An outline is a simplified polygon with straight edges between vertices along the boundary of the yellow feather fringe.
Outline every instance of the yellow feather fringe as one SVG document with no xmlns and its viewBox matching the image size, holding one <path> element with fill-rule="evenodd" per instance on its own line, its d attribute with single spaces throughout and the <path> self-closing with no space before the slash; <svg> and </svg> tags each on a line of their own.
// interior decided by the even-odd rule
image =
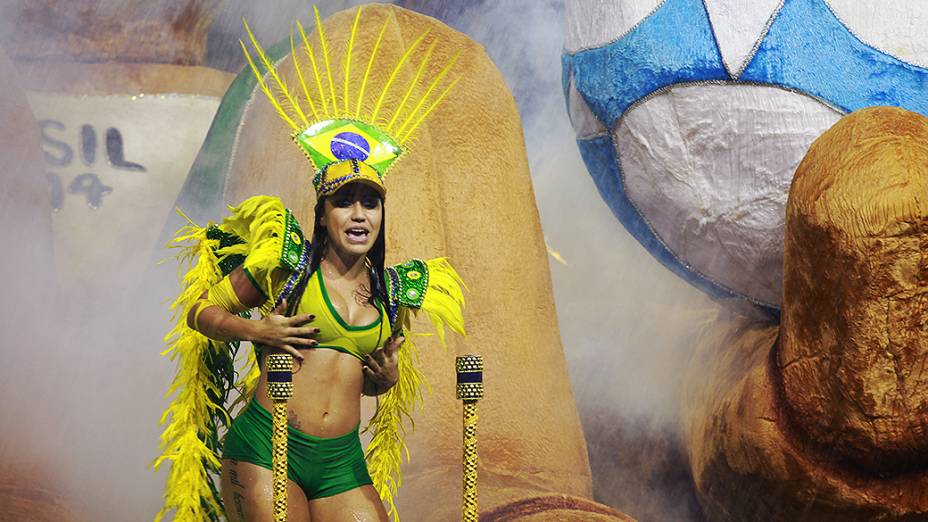
<svg viewBox="0 0 928 522">
<path fill-rule="evenodd" d="M 287 274 L 273 270 L 279 266 L 282 252 L 286 209 L 279 198 L 271 196 L 253 196 L 236 207 L 229 207 L 232 214 L 219 225 L 223 231 L 232 233 L 245 240 L 245 243 L 227 247 L 218 252 L 220 257 L 238 254 L 246 255 L 244 266 L 255 279 L 268 298 L 260 310 L 265 314 L 271 311 L 279 288 Z"/>
<path fill-rule="evenodd" d="M 401 326 L 406 339 L 398 354 L 399 379 L 395 386 L 380 397 L 378 411 L 365 430 L 372 430 L 374 434 L 367 450 L 367 462 L 374 485 L 393 520 L 399 522 L 399 515 L 395 505 L 394 497 L 402 484 L 400 467 L 404 453 L 407 463 L 411 457 L 405 441 L 407 433 L 403 418 L 409 421 L 410 427 L 414 429 L 413 410 L 418 405 L 421 411 L 422 403 L 421 384 L 429 385 L 417 367 L 419 362 L 419 351 L 411 335 L 410 311 L 413 315 L 417 311 L 401 307 L 396 320 L 396 325 Z M 426 312 L 434 326 L 441 344 L 445 346 L 445 325 L 464 336 L 463 314 L 464 300 L 462 288 L 466 288 L 461 278 L 446 259 L 438 258 L 426 262 L 428 269 L 428 284 L 421 310 Z"/>
<path fill-rule="evenodd" d="M 186 318 L 190 308 L 208 288 L 219 281 L 222 277 L 214 251 L 220 241 L 207 239 L 206 230 L 191 223 L 177 232 L 173 244 L 184 245 L 178 257 L 181 268 L 189 267 L 183 279 L 184 290 L 172 305 L 174 327 L 164 339 L 170 348 L 161 353 L 177 363 L 177 374 L 166 396 L 177 394 L 162 416 L 161 424 L 171 418 L 161 437 L 162 455 L 155 460 L 153 466 L 157 470 L 166 459 L 172 462 L 164 495 L 165 505 L 154 518 L 157 522 L 169 511 L 174 511 L 174 520 L 181 522 L 206 520 L 218 516 L 222 510 L 210 487 L 208 473 L 219 471 L 219 459 L 204 441 L 209 433 L 208 421 L 212 412 L 225 410 L 210 400 L 208 391 L 218 392 L 210 380 L 204 364 L 204 357 L 209 349 L 226 349 L 222 343 L 212 344 L 209 339 L 186 325 Z M 191 267 L 196 256 L 196 264 Z"/>
<path fill-rule="evenodd" d="M 218 226 L 225 232 L 234 234 L 246 242 L 219 249 L 219 239 L 207 239 L 207 228 L 202 228 L 191 222 L 177 232 L 171 246 L 181 249 L 178 256 L 184 289 L 172 306 L 174 326 L 165 338 L 168 348 L 161 355 L 168 355 L 177 365 L 176 376 L 166 396 L 176 395 L 161 418 L 161 424 L 168 423 L 161 437 L 161 455 L 152 464 L 157 471 L 165 460 L 172 462 L 164 494 L 164 506 L 154 518 L 158 522 L 167 513 L 174 511 L 174 520 L 179 522 L 217 520 L 224 512 L 211 484 L 210 474 L 219 474 L 220 456 L 209 447 L 206 442 L 213 433 L 211 419 L 219 415 L 230 421 L 228 414 L 237 404 L 253 396 L 260 374 L 254 351 L 249 351 L 245 374 L 235 385 L 241 396 L 228 408 L 210 399 L 221 395 L 206 362 L 209 356 L 229 349 L 229 344 L 212 341 L 187 326 L 186 320 L 189 310 L 204 292 L 223 278 L 219 264 L 225 257 L 237 254 L 246 255 L 244 265 L 252 274 L 270 298 L 262 308 L 266 312 L 273 308 L 274 297 L 287 274 L 273 270 L 279 266 L 282 249 L 286 210 L 278 197 L 256 196 L 231 209 L 232 215 Z"/>
</svg>

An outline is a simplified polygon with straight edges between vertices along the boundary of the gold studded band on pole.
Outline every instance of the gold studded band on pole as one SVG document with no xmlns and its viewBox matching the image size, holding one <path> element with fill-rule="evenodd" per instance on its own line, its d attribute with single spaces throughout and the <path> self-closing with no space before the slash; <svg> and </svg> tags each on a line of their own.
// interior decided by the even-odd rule
<svg viewBox="0 0 928 522">
<path fill-rule="evenodd" d="M 288 465 L 287 452 L 287 407 L 288 401 L 293 395 L 292 373 L 293 369 L 292 355 L 287 354 L 272 354 L 267 357 L 267 393 L 273 404 L 272 458 L 273 476 L 273 502 L 274 522 L 287 522 L 287 483 L 288 479 L 287 472 Z"/>
<path fill-rule="evenodd" d="M 477 401 L 484 396 L 483 375 L 483 357 L 475 354 L 456 357 L 457 385 L 457 398 L 463 400 L 463 510 L 462 521 L 467 522 L 478 522 L 477 483 Z"/>
</svg>

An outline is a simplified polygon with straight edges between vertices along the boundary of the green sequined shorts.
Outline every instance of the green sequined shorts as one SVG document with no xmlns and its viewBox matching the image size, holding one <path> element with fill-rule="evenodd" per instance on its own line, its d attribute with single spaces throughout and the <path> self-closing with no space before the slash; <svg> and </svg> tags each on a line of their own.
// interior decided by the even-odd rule
<svg viewBox="0 0 928 522">
<path fill-rule="evenodd" d="M 288 478 L 301 487 L 308 499 L 328 497 L 368 484 L 373 484 L 368 472 L 357 428 L 347 434 L 332 438 L 322 438 L 309 435 L 288 426 Z M 247 462 L 272 470 L 272 416 L 257 400 L 253 400 L 234 420 L 224 441 L 223 458 Z"/>
</svg>

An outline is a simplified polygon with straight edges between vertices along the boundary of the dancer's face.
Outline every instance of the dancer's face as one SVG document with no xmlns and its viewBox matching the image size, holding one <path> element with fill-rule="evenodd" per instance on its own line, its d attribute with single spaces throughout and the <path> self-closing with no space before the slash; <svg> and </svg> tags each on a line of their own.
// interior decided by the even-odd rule
<svg viewBox="0 0 928 522">
<path fill-rule="evenodd" d="M 349 183 L 325 200 L 321 225 L 326 228 L 330 247 L 334 248 L 339 254 L 366 255 L 371 249 L 379 236 L 383 215 L 382 199 L 374 189 L 362 183 Z"/>
</svg>

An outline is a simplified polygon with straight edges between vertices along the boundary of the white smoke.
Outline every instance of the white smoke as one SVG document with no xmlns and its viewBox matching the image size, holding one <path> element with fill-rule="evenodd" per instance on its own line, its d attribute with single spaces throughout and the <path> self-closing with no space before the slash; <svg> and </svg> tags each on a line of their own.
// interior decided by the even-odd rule
<svg viewBox="0 0 928 522">
<path fill-rule="evenodd" d="M 411 5 L 439 18 L 482 44 L 504 75 L 515 96 L 522 117 L 535 195 L 545 236 L 550 247 L 564 258 L 566 265 L 549 258 L 562 342 L 589 450 L 595 498 L 643 521 L 689 521 L 701 519 L 678 438 L 677 415 L 681 382 L 698 329 L 717 312 L 719 306 L 662 266 L 625 230 L 601 198 L 581 158 L 566 111 L 561 82 L 561 55 L 564 38 L 564 6 L 561 0 L 514 0 L 499 2 L 415 2 Z"/>
<path fill-rule="evenodd" d="M 399 2 L 440 18 L 483 44 L 506 78 L 519 103 L 541 221 L 550 246 L 566 258 L 567 265 L 551 261 L 551 273 L 563 344 L 590 450 L 596 498 L 642 520 L 693 520 L 697 515 L 676 441 L 676 414 L 682 373 L 687 364 L 694 330 L 716 306 L 665 269 L 626 232 L 601 199 L 580 158 L 564 106 L 560 83 L 560 56 L 564 33 L 562 2 L 554 0 L 508 0 L 504 2 Z M 0 420 L 6 440 L 26 440 L 42 451 L 25 459 L 48 461 L 68 494 L 94 520 L 148 520 L 159 508 L 165 473 L 153 474 L 146 466 L 156 454 L 161 427 L 156 422 L 167 401 L 161 396 L 173 374 L 173 364 L 158 356 L 169 319 L 164 300 L 178 288 L 173 263 L 151 268 L 142 286 L 110 289 L 107 294 L 66 296 L 49 313 L 15 324 L 16 334 L 6 340 Z M 242 64 L 237 42 L 243 35 L 240 17 L 245 16 L 262 43 L 287 36 L 292 19 L 313 26 L 309 3 L 299 0 L 265 3 L 231 0 L 224 3 L 211 30 L 206 65 L 235 72 Z M 319 2 L 322 16 L 359 4 L 355 1 Z M 642 467 L 658 468 L 657 479 L 650 484 L 639 479 Z M 32 331 L 52 335 L 52 341 L 35 341 Z M 57 292 L 54 281 L 45 281 L 47 291 Z M 21 398 L 14 388 L 23 386 L 29 395 Z M 11 443 L 0 450 L 23 452 Z M 4 28 L 16 23 L 4 20 Z"/>
</svg>

